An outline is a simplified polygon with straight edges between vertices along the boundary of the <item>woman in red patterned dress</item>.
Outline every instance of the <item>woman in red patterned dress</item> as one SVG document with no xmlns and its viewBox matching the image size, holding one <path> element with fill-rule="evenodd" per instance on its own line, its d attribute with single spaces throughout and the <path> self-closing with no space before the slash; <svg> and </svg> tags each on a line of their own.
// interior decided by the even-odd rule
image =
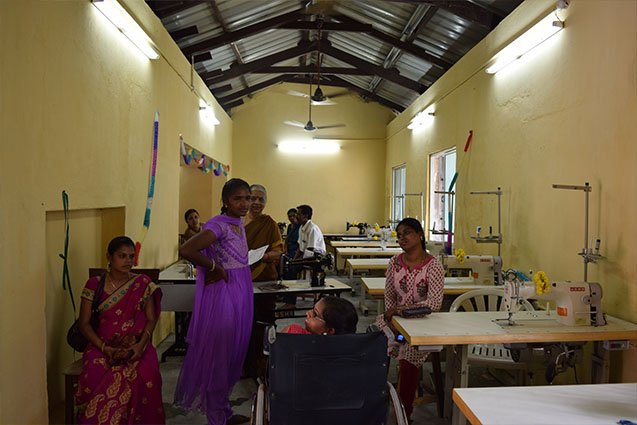
<svg viewBox="0 0 637 425">
<path fill-rule="evenodd" d="M 428 307 L 433 311 L 438 311 L 442 305 L 444 282 L 444 269 L 440 262 L 433 256 L 426 251 L 425 244 L 424 232 L 420 222 L 413 218 L 405 218 L 398 225 L 396 229 L 398 242 L 404 252 L 391 258 L 386 273 L 386 279 L 384 299 L 385 303 L 385 313 L 377 318 L 377 325 L 382 328 L 389 327 L 396 333 L 391 324 L 392 317 L 407 308 Z M 421 365 L 425 362 L 427 354 L 419 351 L 405 342 L 398 345 L 390 343 L 390 354 L 399 360 L 399 382 L 398 391 L 404 405 L 407 416 L 410 417 L 413 410 L 413 403 L 419 380 Z"/>
</svg>

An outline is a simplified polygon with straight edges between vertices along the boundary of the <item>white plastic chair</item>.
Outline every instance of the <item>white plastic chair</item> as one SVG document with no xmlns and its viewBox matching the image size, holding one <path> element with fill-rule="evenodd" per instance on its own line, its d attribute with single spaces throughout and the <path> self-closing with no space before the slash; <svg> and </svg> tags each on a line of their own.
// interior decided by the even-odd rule
<svg viewBox="0 0 637 425">
<path fill-rule="evenodd" d="M 526 385 L 526 381 L 528 374 L 528 367 L 527 363 L 514 361 L 511 355 L 511 351 L 500 344 L 472 344 L 468 346 L 468 356 L 467 358 L 468 366 L 475 366 L 500 369 L 518 370 L 518 380 L 520 385 Z M 455 299 L 450 308 L 449 312 L 478 311 L 504 311 L 504 306 L 503 299 L 505 290 L 495 287 L 494 288 L 473 290 L 461 295 Z M 518 310 L 529 311 L 533 311 L 534 307 L 527 300 L 522 300 Z"/>
</svg>

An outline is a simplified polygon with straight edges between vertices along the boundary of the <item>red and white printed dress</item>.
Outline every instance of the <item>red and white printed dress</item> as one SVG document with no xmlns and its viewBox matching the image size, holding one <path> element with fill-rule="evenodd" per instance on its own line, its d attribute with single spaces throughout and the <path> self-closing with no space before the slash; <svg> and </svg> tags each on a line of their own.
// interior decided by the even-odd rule
<svg viewBox="0 0 637 425">
<path fill-rule="evenodd" d="M 404 262 L 402 253 L 391 258 L 386 273 L 386 280 L 384 298 L 386 311 L 397 306 L 405 306 L 418 307 L 427 306 L 433 311 L 439 311 L 442 304 L 444 285 L 444 269 L 441 263 L 434 256 L 428 256 L 423 263 L 410 270 Z M 406 343 L 395 345 L 390 343 L 390 355 L 400 360 L 405 360 L 417 366 L 421 365 L 426 361 L 427 353 L 423 353 Z M 382 314 L 376 319 L 376 323 L 381 329 L 388 327 Z"/>
</svg>

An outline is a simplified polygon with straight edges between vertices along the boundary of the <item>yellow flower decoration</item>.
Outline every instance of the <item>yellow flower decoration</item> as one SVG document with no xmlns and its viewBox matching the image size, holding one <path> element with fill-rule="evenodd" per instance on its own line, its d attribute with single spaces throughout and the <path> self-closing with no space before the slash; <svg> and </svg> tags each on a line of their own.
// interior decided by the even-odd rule
<svg viewBox="0 0 637 425">
<path fill-rule="evenodd" d="M 463 263 L 465 260 L 465 251 L 461 248 L 459 249 L 455 249 L 454 251 L 454 255 L 456 256 L 459 263 Z"/>
<path fill-rule="evenodd" d="M 545 272 L 543 271 L 539 271 L 534 275 L 533 280 L 535 284 L 536 294 L 539 295 L 546 293 L 550 290 L 550 282 Z"/>
<path fill-rule="evenodd" d="M 392 230 L 391 233 L 391 237 L 393 238 L 397 237 L 397 234 L 395 230 Z"/>
<path fill-rule="evenodd" d="M 378 240 L 379 239 L 378 236 L 373 236 L 373 240 Z"/>
<path fill-rule="evenodd" d="M 377 231 L 380 231 L 380 227 L 377 223 L 374 228 L 376 232 Z"/>
</svg>

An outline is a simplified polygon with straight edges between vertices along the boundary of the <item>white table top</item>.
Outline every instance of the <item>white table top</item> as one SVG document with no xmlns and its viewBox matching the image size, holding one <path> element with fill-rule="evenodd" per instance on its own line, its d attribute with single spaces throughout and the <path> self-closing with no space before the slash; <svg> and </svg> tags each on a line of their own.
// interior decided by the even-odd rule
<svg viewBox="0 0 637 425">
<path fill-rule="evenodd" d="M 402 252 L 401 248 L 390 247 L 385 249 L 378 247 L 340 247 L 336 249 L 336 254 L 342 256 L 357 256 L 380 257 L 391 257 Z"/>
<path fill-rule="evenodd" d="M 501 326 L 493 320 L 507 318 L 507 312 L 500 312 L 469 312 L 433 313 L 423 319 L 407 319 L 394 316 L 393 322 L 411 345 L 422 346 L 510 343 L 552 342 L 591 341 L 617 340 L 621 339 L 632 340 L 637 339 L 637 325 L 611 316 L 606 316 L 607 326 L 568 326 L 556 322 L 557 315 L 555 311 L 550 311 L 551 315 L 547 315 L 547 311 L 522 311 L 515 314 L 516 326 Z"/>
<path fill-rule="evenodd" d="M 363 247 L 374 247 L 378 248 L 382 246 L 380 241 L 371 241 L 364 239 L 366 240 L 355 241 L 357 240 L 350 240 L 330 241 L 330 245 L 335 248 L 352 247 L 362 248 Z M 387 247 L 393 247 L 391 248 L 399 247 L 398 243 L 394 241 L 387 241 Z"/>
<path fill-rule="evenodd" d="M 356 259 L 348 258 L 347 261 L 347 265 L 354 269 L 386 269 L 391 258 L 364 258 Z"/>
<path fill-rule="evenodd" d="M 187 262 L 184 260 L 175 262 L 168 267 L 160 272 L 159 277 L 159 283 L 167 283 L 171 282 L 176 283 L 195 283 L 195 277 L 190 278 L 186 276 Z"/>
<path fill-rule="evenodd" d="M 621 384 L 567 385 L 485 388 L 457 388 L 453 390 L 453 399 L 468 420 L 473 425 L 534 425 L 538 424 L 553 425 L 585 425 L 616 424 L 621 418 L 637 422 L 637 383 Z"/>
<path fill-rule="evenodd" d="M 300 293 L 298 292 L 304 293 L 319 292 L 323 293 L 328 292 L 339 292 L 351 290 L 350 286 L 332 278 L 326 278 L 324 286 L 312 287 L 310 284 L 309 280 L 285 280 L 282 282 L 288 289 L 280 289 L 275 291 L 269 290 L 261 290 L 260 287 L 267 284 L 278 283 L 277 281 L 267 282 L 253 282 L 254 295 L 265 294 Z"/>
<path fill-rule="evenodd" d="M 477 285 L 472 277 L 446 277 L 444 280 L 444 295 L 457 295 L 478 289 L 487 289 L 494 287 L 491 285 Z M 362 280 L 363 285 L 371 296 L 384 296 L 385 284 L 386 279 L 383 277 L 363 277 Z"/>
</svg>

